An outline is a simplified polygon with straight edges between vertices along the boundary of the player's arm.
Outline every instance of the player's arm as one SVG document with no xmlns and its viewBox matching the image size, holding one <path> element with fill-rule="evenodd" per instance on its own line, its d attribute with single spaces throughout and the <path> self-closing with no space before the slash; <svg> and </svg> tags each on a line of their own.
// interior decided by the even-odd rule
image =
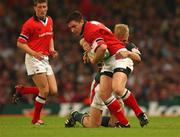
<svg viewBox="0 0 180 137">
<path fill-rule="evenodd" d="M 119 58 L 120 57 L 127 58 L 127 57 L 132 59 L 133 61 L 140 62 L 141 60 L 141 59 L 140 55 L 134 52 L 130 51 L 121 51 L 115 55 L 117 56 L 115 57 Z"/>
<path fill-rule="evenodd" d="M 33 56 L 38 59 L 41 60 L 43 55 L 41 52 L 37 52 L 33 50 L 25 43 L 24 43 L 17 41 L 17 47 L 21 49 L 32 56 Z"/>
<path fill-rule="evenodd" d="M 89 57 L 90 54 L 87 52 L 89 52 L 91 48 L 89 44 L 88 44 L 84 38 L 83 38 L 81 39 L 80 39 L 79 43 L 81 47 L 82 47 L 84 51 L 83 56 L 83 62 L 85 63 L 89 63 L 90 60 Z"/>
<path fill-rule="evenodd" d="M 23 25 L 21 33 L 18 38 L 17 43 L 17 47 L 21 49 L 30 55 L 33 56 L 38 59 L 41 60 L 43 55 L 42 52 L 37 52 L 31 49 L 28 45 L 29 37 L 31 37 L 32 34 L 33 36 L 32 31 L 31 24 L 28 23 L 30 22 L 25 22 Z"/>
<path fill-rule="evenodd" d="M 80 44 L 82 47 L 84 51 L 88 52 L 92 49 L 91 48 L 87 41 L 83 38 L 82 38 L 79 43 L 80 43 Z"/>
<path fill-rule="evenodd" d="M 132 51 L 128 51 L 130 52 L 128 57 L 132 59 L 133 61 L 140 62 L 141 60 L 141 59 L 140 55 Z"/>
<path fill-rule="evenodd" d="M 128 43 L 126 46 L 127 51 L 120 51 L 119 53 L 120 55 L 117 54 L 116 56 L 122 56 L 124 58 L 128 57 L 132 59 L 132 60 L 136 62 L 140 62 L 141 60 L 141 56 L 139 55 L 141 55 L 140 51 L 139 51 L 134 43 Z"/>
<path fill-rule="evenodd" d="M 99 45 L 96 49 L 94 59 L 93 57 L 90 61 L 92 62 L 90 63 L 96 64 L 101 61 L 103 60 L 105 54 L 106 48 L 107 50 L 107 45 L 106 44 L 103 44 Z"/>
<path fill-rule="evenodd" d="M 138 49 L 134 43 L 131 42 L 127 44 L 126 48 L 130 51 L 131 51 L 130 57 L 133 61 L 140 62 L 141 60 L 141 53 Z"/>
<path fill-rule="evenodd" d="M 53 58 L 58 56 L 58 52 L 54 49 L 54 42 L 53 38 L 51 38 L 50 43 L 49 52 L 50 54 Z"/>
</svg>

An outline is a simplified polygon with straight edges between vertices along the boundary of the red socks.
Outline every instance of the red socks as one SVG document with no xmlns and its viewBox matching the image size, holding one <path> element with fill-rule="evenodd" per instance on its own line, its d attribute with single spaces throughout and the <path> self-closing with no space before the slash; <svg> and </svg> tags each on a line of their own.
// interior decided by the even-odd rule
<svg viewBox="0 0 180 137">
<path fill-rule="evenodd" d="M 107 100 L 106 101 L 105 103 L 111 113 L 112 114 L 113 114 L 122 125 L 128 125 L 128 121 L 124 114 L 123 110 L 121 106 L 122 105 L 120 105 L 118 100 L 112 96 Z"/>
<path fill-rule="evenodd" d="M 142 111 L 137 102 L 133 94 L 128 90 L 127 90 L 122 98 L 124 103 L 125 103 L 125 105 L 129 106 L 132 110 L 133 108 L 133 110 L 135 113 L 137 117 L 141 112 L 142 114 Z"/>
<path fill-rule="evenodd" d="M 37 96 L 35 100 L 34 106 L 35 104 L 34 109 L 34 116 L 33 114 L 32 124 L 35 124 L 39 119 L 40 121 L 40 115 L 42 108 L 45 103 L 45 98 L 43 98 L 39 96 Z"/>
<path fill-rule="evenodd" d="M 22 95 L 27 94 L 34 94 L 38 95 L 39 91 L 40 90 L 36 87 L 26 86 L 17 86 L 15 87 L 17 92 L 18 92 Z"/>
</svg>

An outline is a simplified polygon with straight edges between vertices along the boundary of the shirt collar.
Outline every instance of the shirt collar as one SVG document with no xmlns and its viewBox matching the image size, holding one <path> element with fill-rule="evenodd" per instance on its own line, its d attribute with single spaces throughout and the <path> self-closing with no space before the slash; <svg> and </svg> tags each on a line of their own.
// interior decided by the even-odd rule
<svg viewBox="0 0 180 137">
<path fill-rule="evenodd" d="M 82 29 L 80 34 L 81 38 L 83 37 L 85 24 L 88 22 L 85 20 L 84 21 L 84 25 L 83 23 Z"/>
<path fill-rule="evenodd" d="M 46 19 L 42 19 L 38 18 L 34 13 L 33 18 L 34 16 L 34 20 L 39 21 L 40 20 L 44 22 L 46 21 L 47 14 L 45 18 Z"/>
</svg>

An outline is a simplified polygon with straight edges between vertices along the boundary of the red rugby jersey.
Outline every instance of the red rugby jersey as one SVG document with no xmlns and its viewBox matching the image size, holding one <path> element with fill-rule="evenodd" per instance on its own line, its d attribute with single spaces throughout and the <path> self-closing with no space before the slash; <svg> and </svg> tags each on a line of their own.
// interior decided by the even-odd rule
<svg viewBox="0 0 180 137">
<path fill-rule="evenodd" d="M 95 21 L 88 21 L 90 22 L 86 22 L 84 25 L 83 35 L 86 41 L 91 45 L 97 47 L 93 50 L 96 50 L 98 46 L 100 46 L 102 44 L 106 44 L 107 46 L 107 48 L 110 53 L 110 55 L 114 55 L 119 49 L 124 48 L 125 48 L 125 45 L 118 40 L 111 31 L 111 30 L 106 27 L 106 26 L 99 22 Z"/>
<path fill-rule="evenodd" d="M 19 35 L 18 41 L 22 43 L 26 43 L 32 50 L 39 52 L 41 51 L 44 55 L 49 55 L 49 51 L 50 43 L 51 38 L 53 38 L 53 22 L 51 17 L 49 16 L 47 17 L 46 17 L 45 21 L 43 21 L 39 20 L 34 17 L 29 18 L 23 25 L 20 36 Z"/>
</svg>

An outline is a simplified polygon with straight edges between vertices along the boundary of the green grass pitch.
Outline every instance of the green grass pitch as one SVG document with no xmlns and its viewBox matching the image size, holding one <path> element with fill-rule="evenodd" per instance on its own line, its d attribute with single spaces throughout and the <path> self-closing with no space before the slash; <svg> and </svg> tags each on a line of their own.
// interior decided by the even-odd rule
<svg viewBox="0 0 180 137">
<path fill-rule="evenodd" d="M 134 117 L 130 117 L 129 120 L 131 125 L 131 129 L 113 128 L 83 128 L 79 125 L 75 128 L 64 128 L 64 124 L 65 118 L 62 118 L 55 116 L 42 117 L 46 124 L 42 126 L 35 126 L 30 124 L 31 119 L 26 117 L 20 116 L 0 116 L 0 137 L 180 137 L 180 117 L 149 117 L 149 119 L 150 123 L 146 127 L 142 128 L 140 127 L 138 122 L 136 118 Z"/>
</svg>

